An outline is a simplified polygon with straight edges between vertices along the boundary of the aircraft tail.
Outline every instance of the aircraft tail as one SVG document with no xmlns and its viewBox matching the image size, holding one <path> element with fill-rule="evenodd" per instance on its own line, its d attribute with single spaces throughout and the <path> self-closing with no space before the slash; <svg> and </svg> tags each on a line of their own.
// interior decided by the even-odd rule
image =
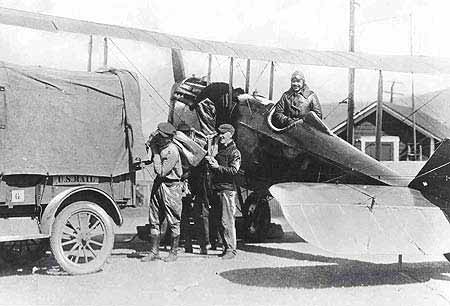
<svg viewBox="0 0 450 306">
<path fill-rule="evenodd" d="M 435 200 L 433 202 L 438 201 L 437 205 L 446 210 L 450 208 L 449 202 L 450 200 L 450 139 L 445 139 L 412 181 L 410 182 L 409 187 L 419 190 L 427 197 L 431 197 Z"/>
</svg>

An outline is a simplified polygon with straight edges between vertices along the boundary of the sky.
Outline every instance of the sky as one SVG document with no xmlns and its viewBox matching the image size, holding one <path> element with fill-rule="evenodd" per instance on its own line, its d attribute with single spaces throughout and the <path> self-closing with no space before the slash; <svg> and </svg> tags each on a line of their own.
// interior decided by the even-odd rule
<svg viewBox="0 0 450 306">
<path fill-rule="evenodd" d="M 226 1 L 206 0 L 177 1 L 173 0 L 134 1 L 114 0 L 32 0 L 24 1 L 0 0 L 0 6 L 72 18 L 139 28 L 204 39 L 246 43 L 286 48 L 332 50 L 348 50 L 349 0 L 318 0 L 314 1 L 296 0 L 230 0 Z M 359 0 L 356 7 L 355 18 L 356 27 L 355 40 L 355 51 L 378 54 L 410 54 L 410 31 L 412 23 L 412 36 L 413 54 L 420 55 L 450 57 L 450 42 L 445 33 L 450 27 L 448 15 L 450 0 Z M 142 87 L 142 110 L 144 135 L 148 134 L 159 122 L 167 119 L 169 92 L 173 82 L 169 50 L 155 47 L 143 42 L 121 40 L 112 38 L 109 48 L 109 66 L 130 69 L 139 73 Z M 50 33 L 4 25 L 0 25 L 0 60 L 23 65 L 38 65 L 61 69 L 86 70 L 88 37 L 84 35 L 61 33 Z M 275 63 L 274 99 L 278 99 L 289 86 L 290 74 L 297 69 L 303 70 L 308 84 L 317 94 L 322 103 L 337 103 L 345 99 L 348 93 L 348 73 L 346 69 Z M 358 70 L 356 74 L 355 100 L 357 105 L 364 105 L 376 100 L 378 71 Z M 450 86 L 450 75 L 414 75 L 414 81 L 416 94 L 442 89 Z M 269 72 L 268 63 L 255 61 L 252 65 L 250 88 L 267 96 Z M 207 55 L 193 52 L 183 52 L 187 74 L 205 75 L 207 70 Z M 385 89 L 396 80 L 395 91 L 404 96 L 411 95 L 411 77 L 408 73 L 384 73 Z M 213 56 L 213 81 L 228 81 L 228 58 L 219 56 Z M 102 37 L 94 37 L 93 69 L 102 67 L 103 60 Z M 245 60 L 236 60 L 235 71 L 235 86 L 244 86 Z"/>
</svg>

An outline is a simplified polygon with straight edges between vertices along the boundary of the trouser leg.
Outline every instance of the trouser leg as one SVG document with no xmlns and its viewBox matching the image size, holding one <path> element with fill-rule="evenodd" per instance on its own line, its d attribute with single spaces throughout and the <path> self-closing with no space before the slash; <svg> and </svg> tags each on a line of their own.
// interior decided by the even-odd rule
<svg viewBox="0 0 450 306">
<path fill-rule="evenodd" d="M 217 245 L 219 230 L 219 225 L 221 218 L 221 204 L 218 196 L 217 193 L 213 193 L 213 194 L 210 201 L 211 205 L 209 213 L 209 237 L 211 245 L 211 249 L 215 250 Z"/>
<path fill-rule="evenodd" d="M 192 229 L 190 225 L 190 219 L 192 215 L 192 209 L 191 205 L 192 199 L 190 196 L 187 196 L 182 199 L 181 227 L 181 233 L 184 238 L 185 242 L 184 244 L 185 252 L 190 253 L 192 253 Z"/>
<path fill-rule="evenodd" d="M 231 252 L 236 253 L 236 241 L 235 218 L 234 216 L 236 208 L 236 191 L 223 191 L 219 193 L 220 201 L 222 204 L 221 232 L 222 239 L 226 250 Z"/>
<path fill-rule="evenodd" d="M 163 218 L 162 211 L 161 202 L 160 183 L 156 180 L 152 189 L 150 205 L 149 212 L 150 234 L 150 254 L 141 260 L 145 262 L 154 260 L 159 259 L 160 230 L 160 225 Z"/>
<path fill-rule="evenodd" d="M 169 255 L 166 259 L 166 261 L 172 261 L 176 260 L 179 240 L 180 232 L 180 224 L 182 208 L 181 191 L 181 187 L 179 183 L 175 183 L 167 184 L 163 183 L 162 186 L 163 194 L 165 205 L 165 212 L 168 226 L 171 232 L 171 249 Z"/>
<path fill-rule="evenodd" d="M 207 246 L 209 243 L 209 208 L 207 203 L 201 201 L 194 203 L 194 211 L 193 213 L 195 217 L 195 225 L 198 235 L 198 239 L 200 247 L 200 254 L 207 254 Z"/>
<path fill-rule="evenodd" d="M 165 204 L 163 200 L 161 189 L 162 185 L 160 181 L 159 182 L 157 178 L 154 183 L 151 194 L 150 205 L 149 209 L 149 213 L 150 235 L 160 235 L 161 231 L 161 225 L 164 219 Z"/>
</svg>

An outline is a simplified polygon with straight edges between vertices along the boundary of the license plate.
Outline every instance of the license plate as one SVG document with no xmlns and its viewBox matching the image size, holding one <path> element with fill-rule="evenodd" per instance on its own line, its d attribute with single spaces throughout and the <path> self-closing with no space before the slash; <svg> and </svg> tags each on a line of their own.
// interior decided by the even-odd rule
<svg viewBox="0 0 450 306">
<path fill-rule="evenodd" d="M 59 176 L 55 176 L 53 181 L 53 185 L 77 185 L 94 184 L 98 184 L 99 182 L 99 178 L 94 176 L 71 175 L 61 175 Z"/>
<path fill-rule="evenodd" d="M 25 200 L 25 194 L 24 190 L 12 190 L 11 193 L 11 202 L 13 203 L 17 203 L 24 202 Z"/>
</svg>

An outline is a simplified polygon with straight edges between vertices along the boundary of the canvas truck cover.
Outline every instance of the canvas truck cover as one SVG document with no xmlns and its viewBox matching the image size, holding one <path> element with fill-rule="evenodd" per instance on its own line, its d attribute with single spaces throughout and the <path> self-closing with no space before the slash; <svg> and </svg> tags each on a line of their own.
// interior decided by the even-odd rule
<svg viewBox="0 0 450 306">
<path fill-rule="evenodd" d="M 52 175 L 69 175 L 116 176 L 130 172 L 130 164 L 138 159 L 145 160 L 146 156 L 141 126 L 140 101 L 140 92 L 137 78 L 130 72 L 123 70 L 112 70 L 96 73 L 66 71 L 35 67 L 23 67 L 0 62 L 0 171 L 2 175 L 25 174 Z"/>
</svg>

